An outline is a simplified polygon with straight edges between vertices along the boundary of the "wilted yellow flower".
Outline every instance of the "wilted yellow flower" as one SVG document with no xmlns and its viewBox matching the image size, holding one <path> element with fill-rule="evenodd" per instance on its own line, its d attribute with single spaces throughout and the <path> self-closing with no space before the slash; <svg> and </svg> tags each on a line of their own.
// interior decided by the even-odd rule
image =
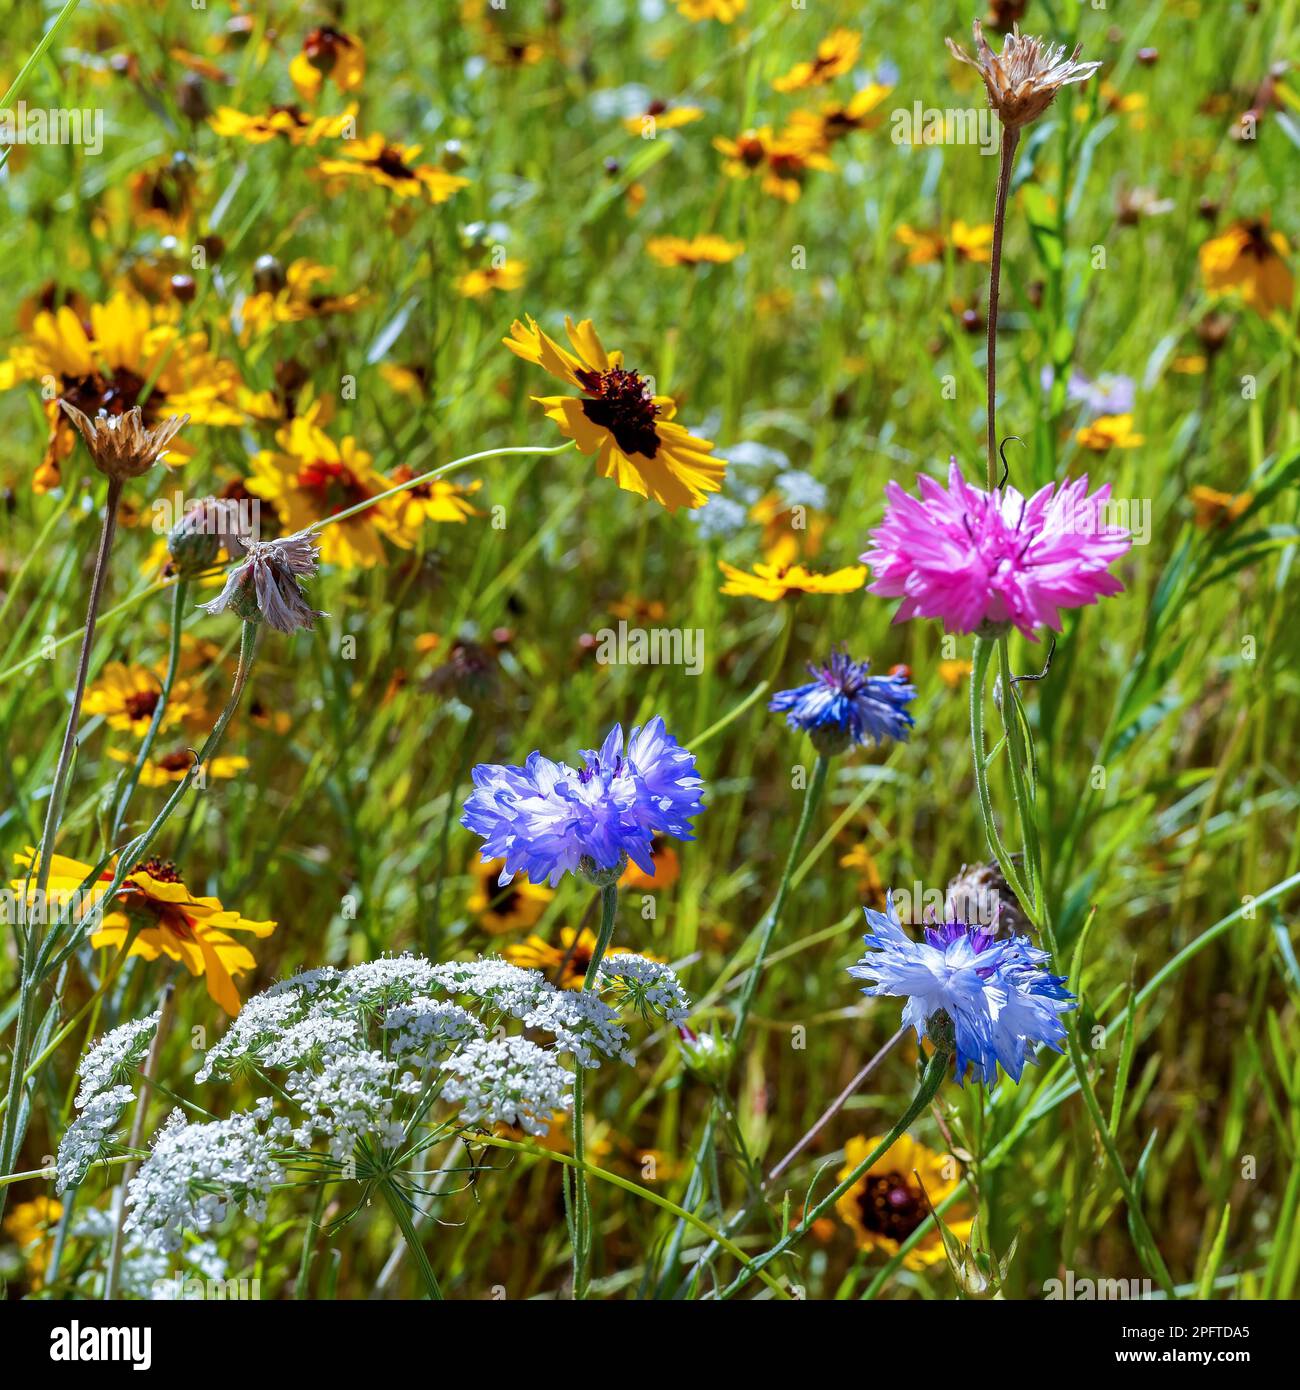
<svg viewBox="0 0 1300 1390">
<path fill-rule="evenodd" d="M 334 270 L 305 258 L 299 258 L 290 263 L 283 273 L 283 285 L 278 288 L 261 289 L 245 298 L 239 311 L 241 344 L 246 344 L 253 336 L 278 324 L 294 323 L 335 314 L 353 312 L 365 302 L 366 295 L 358 290 L 337 296 L 319 292 L 318 286 L 332 278 Z"/>
</svg>

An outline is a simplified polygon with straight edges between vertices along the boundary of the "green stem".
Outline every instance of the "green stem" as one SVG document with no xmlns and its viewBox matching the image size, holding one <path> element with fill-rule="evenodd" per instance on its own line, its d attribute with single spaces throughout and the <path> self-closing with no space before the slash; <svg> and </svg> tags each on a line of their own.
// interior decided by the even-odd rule
<svg viewBox="0 0 1300 1390">
<path fill-rule="evenodd" d="M 986 346 L 987 408 L 987 487 L 990 492 L 994 490 L 996 479 L 996 367 L 998 318 L 1003 236 L 1010 179 L 1019 134 L 1017 130 L 1004 126 L 1001 137 L 998 180 L 991 252 Z"/>
<path fill-rule="evenodd" d="M 970 681 L 970 718 L 973 761 L 978 803 L 988 843 L 1005 878 L 1022 904 L 1030 904 L 1030 896 L 1013 861 L 1002 840 L 995 821 L 987 777 L 983 700 L 988 668 L 993 650 L 990 641 L 976 636 L 974 644 L 972 670 Z"/>
<path fill-rule="evenodd" d="M 947 1049 L 939 1048 L 930 1057 L 911 1102 L 903 1114 L 872 1152 L 822 1200 L 804 1214 L 798 1225 L 764 1254 L 751 1262 L 718 1296 L 721 1301 L 730 1298 L 771 1262 L 795 1246 L 821 1217 L 833 1207 L 892 1146 L 925 1109 L 937 1093 L 946 1075 L 952 1056 Z"/>
<path fill-rule="evenodd" d="M 794 837 L 789 850 L 783 874 L 774 903 L 764 919 L 754 960 L 745 981 L 737 1007 L 730 1039 L 734 1050 L 738 1050 L 748 1019 L 770 945 L 783 914 L 792 879 L 824 790 L 830 763 L 830 755 L 818 753 Z"/>
<path fill-rule="evenodd" d="M 442 1301 L 442 1296 L 437 1279 L 412 1219 L 409 1205 L 405 1196 L 391 1179 L 386 1179 L 378 1185 L 402 1232 L 404 1238 L 415 1260 L 425 1286 L 426 1295 L 430 1300 Z"/>
<path fill-rule="evenodd" d="M 589 1287 L 591 1245 L 592 1241 L 589 1194 L 586 1181 L 584 1136 L 585 1122 L 585 1071 L 580 1061 L 576 1067 L 574 1083 L 573 1136 L 574 1157 L 578 1166 L 575 1178 L 573 1200 L 573 1284 L 575 1300 L 585 1300 Z M 593 990 L 598 978 L 600 964 L 611 942 L 615 926 L 618 898 L 617 882 L 603 884 L 601 891 L 601 919 L 596 942 L 584 979 L 583 992 Z"/>
</svg>

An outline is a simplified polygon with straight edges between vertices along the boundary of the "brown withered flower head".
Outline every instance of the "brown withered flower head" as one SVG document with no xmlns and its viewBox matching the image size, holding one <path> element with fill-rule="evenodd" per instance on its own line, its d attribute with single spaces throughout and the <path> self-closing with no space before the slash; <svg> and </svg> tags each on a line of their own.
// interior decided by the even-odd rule
<svg viewBox="0 0 1300 1390">
<path fill-rule="evenodd" d="M 151 428 L 145 426 L 141 409 L 137 406 L 119 415 L 109 415 L 102 410 L 92 419 L 65 399 L 60 398 L 60 406 L 82 436 L 97 468 L 111 478 L 122 481 L 141 475 L 156 463 L 165 453 L 171 441 L 189 420 L 189 415 L 168 417 Z"/>
<path fill-rule="evenodd" d="M 319 550 L 316 538 L 307 531 L 264 543 L 236 538 L 245 556 L 230 572 L 219 597 L 200 607 L 213 615 L 230 610 L 245 622 L 264 621 L 278 632 L 291 633 L 299 628 L 312 629 L 315 618 L 328 616 L 309 607 L 300 580 L 316 574 Z"/>
<path fill-rule="evenodd" d="M 242 555 L 244 543 L 255 538 L 244 530 L 245 520 L 239 503 L 235 499 L 209 497 L 192 504 L 168 533 L 167 544 L 170 560 L 170 572 L 189 578 L 199 575 L 216 563 L 222 551 L 232 560 Z"/>
<path fill-rule="evenodd" d="M 1007 129 L 1014 131 L 1032 122 L 1046 110 L 1062 87 L 1085 80 L 1101 66 L 1100 62 L 1078 62 L 1079 46 L 1067 57 L 1064 46 L 1054 46 L 1036 38 L 1021 35 L 1017 24 L 1005 38 L 1001 54 L 995 53 L 984 38 L 980 21 L 975 20 L 973 26 L 976 53 L 974 58 L 950 39 L 944 40 L 954 57 L 977 70 L 984 80 L 990 103 Z"/>
<path fill-rule="evenodd" d="M 949 882 L 945 896 L 947 919 L 987 927 L 996 932 L 1014 935 L 1024 934 L 1031 926 L 996 860 L 972 865 L 963 865 L 960 873 Z"/>
</svg>

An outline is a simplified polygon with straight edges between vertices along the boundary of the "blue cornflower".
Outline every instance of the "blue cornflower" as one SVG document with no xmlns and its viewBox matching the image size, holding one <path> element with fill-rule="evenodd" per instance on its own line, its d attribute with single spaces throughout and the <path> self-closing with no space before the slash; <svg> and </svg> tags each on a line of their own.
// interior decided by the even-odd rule
<svg viewBox="0 0 1300 1390">
<path fill-rule="evenodd" d="M 702 779 L 697 775 L 694 757 L 669 734 L 658 716 L 630 733 L 625 752 L 622 726 L 612 728 L 599 751 L 583 750 L 581 771 L 533 752 L 522 767 L 481 763 L 472 770 L 475 789 L 466 802 L 461 824 L 483 838 L 482 861 L 501 857 L 506 863 L 498 882 L 506 885 L 521 870 L 536 884 L 548 879 L 554 887 L 565 872 L 581 872 L 596 882 L 614 882 L 630 858 L 648 876 L 656 872 L 650 844 L 657 833 L 693 840 L 691 817 L 701 810 Z"/>
<path fill-rule="evenodd" d="M 870 662 L 854 662 L 845 651 L 836 650 L 825 666 L 808 666 L 815 679 L 810 683 L 775 694 L 768 708 L 786 713 L 789 726 L 806 731 L 820 753 L 837 753 L 872 738 L 879 744 L 886 738 L 906 741 L 913 719 L 906 709 L 917 693 L 907 679 L 901 675 L 869 676 Z"/>
<path fill-rule="evenodd" d="M 998 937 L 981 928 L 954 921 L 925 929 L 923 943 L 904 934 L 890 894 L 884 914 L 867 909 L 869 954 L 848 970 L 852 976 L 877 982 L 863 989 L 864 994 L 908 997 L 902 1020 L 921 1036 L 955 1035 L 955 1068 L 959 1084 L 971 1062 L 989 1087 L 996 1081 L 998 1064 L 1016 1083 L 1038 1043 L 1058 1050 L 1066 1034 L 1059 1015 L 1077 1006 L 1063 979 L 1043 969 L 1050 957 L 1023 936 Z M 941 1010 L 950 1022 L 933 1020 Z"/>
</svg>

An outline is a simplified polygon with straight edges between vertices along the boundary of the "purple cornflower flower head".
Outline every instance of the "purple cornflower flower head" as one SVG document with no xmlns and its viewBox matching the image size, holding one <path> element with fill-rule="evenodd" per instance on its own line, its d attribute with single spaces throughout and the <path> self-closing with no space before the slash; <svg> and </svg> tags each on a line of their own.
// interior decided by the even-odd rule
<svg viewBox="0 0 1300 1390">
<path fill-rule="evenodd" d="M 890 894 L 885 913 L 865 909 L 870 930 L 865 937 L 869 952 L 848 972 L 856 978 L 876 981 L 862 990 L 866 995 L 906 997 L 902 1022 L 914 1028 L 918 1038 L 945 1034 L 955 1042 L 955 1078 L 962 1084 L 968 1065 L 973 1064 L 987 1087 L 996 1083 L 998 1065 L 1016 1083 L 1039 1043 L 1059 1051 L 1066 1034 L 1059 1015 L 1077 1006 L 1063 979 L 1044 969 L 1050 957 L 1023 936 L 1000 937 L 983 928 L 952 921 L 925 928 L 923 941 L 915 941 L 903 931 Z"/>
<path fill-rule="evenodd" d="M 625 747 L 621 724 L 611 730 L 599 751 L 583 750 L 581 771 L 533 752 L 522 767 L 480 763 L 471 773 L 475 788 L 467 800 L 460 824 L 483 838 L 482 860 L 505 859 L 499 883 L 508 884 L 516 872 L 526 872 L 531 882 L 556 885 L 565 872 L 580 872 L 598 884 L 616 881 L 629 859 L 651 877 L 656 872 L 650 846 L 656 833 L 693 840 L 691 818 L 702 809 L 702 779 L 697 775 L 694 757 L 668 733 L 660 716 L 633 730 Z"/>
<path fill-rule="evenodd" d="M 229 572 L 225 585 L 217 598 L 201 606 L 212 615 L 231 610 L 244 621 L 255 622 L 264 620 L 274 629 L 286 633 L 302 628 L 311 629 L 315 619 L 326 615 L 310 608 L 299 579 L 315 575 L 319 555 L 318 543 L 310 533 L 302 532 L 266 543 L 235 537 L 244 552 L 244 558 Z"/>
<path fill-rule="evenodd" d="M 917 616 L 939 618 L 950 633 L 993 635 L 1015 626 L 1032 641 L 1040 627 L 1061 628 L 1060 610 L 1091 604 L 1124 588 L 1107 568 L 1130 549 L 1131 532 L 1108 521 L 1109 483 L 1089 496 L 1087 476 L 1058 485 L 1049 484 L 1028 498 L 1010 486 L 989 493 L 967 483 L 953 459 L 947 488 L 924 474 L 918 479 L 919 501 L 891 480 L 886 489 L 888 503 L 882 523 L 871 533 L 872 548 L 859 557 L 874 573 L 868 592 L 903 599 L 895 623 Z"/>
<path fill-rule="evenodd" d="M 768 705 L 771 711 L 785 712 L 789 726 L 807 732 L 819 752 L 833 755 L 872 738 L 878 745 L 888 738 L 905 741 L 914 722 L 906 707 L 915 698 L 916 690 L 903 676 L 869 676 L 870 662 L 854 662 L 844 650 L 835 650 L 825 666 L 809 665 L 809 672 L 816 678 L 810 683 L 777 693 Z"/>
</svg>

